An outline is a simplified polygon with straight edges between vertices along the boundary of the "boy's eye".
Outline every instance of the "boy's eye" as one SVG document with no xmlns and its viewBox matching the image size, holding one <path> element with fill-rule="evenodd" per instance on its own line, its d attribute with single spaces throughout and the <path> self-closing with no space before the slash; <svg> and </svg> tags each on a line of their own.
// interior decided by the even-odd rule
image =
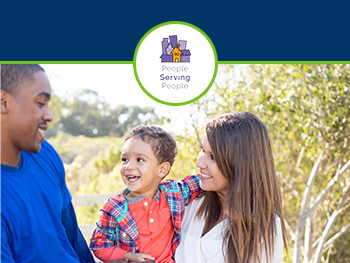
<svg viewBox="0 0 350 263">
<path fill-rule="evenodd" d="M 123 162 L 126 162 L 127 160 L 127 158 L 121 158 L 122 163 Z"/>
<path fill-rule="evenodd" d="M 138 163 L 139 162 L 143 162 L 144 161 L 143 158 L 137 158 Z"/>
</svg>

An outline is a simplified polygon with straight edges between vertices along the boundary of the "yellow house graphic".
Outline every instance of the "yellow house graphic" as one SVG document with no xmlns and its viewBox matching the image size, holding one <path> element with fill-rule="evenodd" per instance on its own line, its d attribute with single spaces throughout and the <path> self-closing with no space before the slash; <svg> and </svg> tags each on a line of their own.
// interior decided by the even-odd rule
<svg viewBox="0 0 350 263">
<path fill-rule="evenodd" d="M 179 48 L 180 45 L 178 43 L 175 48 L 174 46 L 174 48 L 171 53 L 172 53 L 173 57 L 173 62 L 181 62 L 181 54 L 184 53 L 180 51 Z"/>
</svg>

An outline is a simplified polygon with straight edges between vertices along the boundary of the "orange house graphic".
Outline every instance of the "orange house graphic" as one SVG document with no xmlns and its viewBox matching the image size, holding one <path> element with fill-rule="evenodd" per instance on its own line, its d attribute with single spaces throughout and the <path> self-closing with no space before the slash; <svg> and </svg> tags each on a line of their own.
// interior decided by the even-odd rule
<svg viewBox="0 0 350 263">
<path fill-rule="evenodd" d="M 183 54 L 182 50 L 181 52 L 179 48 L 179 46 L 181 45 L 177 44 L 172 51 L 173 61 L 171 62 L 181 62 L 181 54 Z"/>
</svg>

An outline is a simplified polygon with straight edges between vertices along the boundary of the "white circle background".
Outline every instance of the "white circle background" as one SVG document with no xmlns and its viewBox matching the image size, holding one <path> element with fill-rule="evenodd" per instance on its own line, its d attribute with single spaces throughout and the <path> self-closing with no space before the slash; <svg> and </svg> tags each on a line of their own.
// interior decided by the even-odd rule
<svg viewBox="0 0 350 263">
<path fill-rule="evenodd" d="M 191 27 L 180 24 L 171 24 L 160 27 L 154 30 L 144 39 L 139 48 L 136 59 L 136 68 L 139 79 L 145 89 L 156 98 L 169 103 L 182 103 L 193 99 L 200 95 L 209 85 L 213 77 L 215 70 L 215 58 L 213 50 L 207 39 L 198 31 Z M 170 62 L 162 63 L 160 57 L 162 54 L 162 44 L 163 38 L 168 38 L 169 44 L 171 35 L 177 35 L 177 41 L 182 40 L 187 41 L 186 45 L 186 49 L 190 51 L 190 62 Z M 171 81 L 161 80 L 160 74 L 171 76 L 190 76 L 190 81 L 180 80 Z M 162 83 L 173 84 L 179 84 L 183 83 L 188 85 L 188 89 L 174 89 L 162 88 Z M 188 71 L 175 72 L 166 70 L 162 71 L 163 66 L 170 67 L 189 67 Z"/>
</svg>

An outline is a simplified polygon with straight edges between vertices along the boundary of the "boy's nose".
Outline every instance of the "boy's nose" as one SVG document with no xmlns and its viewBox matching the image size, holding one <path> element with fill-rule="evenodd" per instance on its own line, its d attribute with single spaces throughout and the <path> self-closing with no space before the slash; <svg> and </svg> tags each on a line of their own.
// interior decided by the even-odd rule
<svg viewBox="0 0 350 263">
<path fill-rule="evenodd" d="M 135 169 L 135 166 L 133 162 L 131 161 L 130 161 L 126 164 L 125 169 L 127 170 L 131 170 Z"/>
</svg>

